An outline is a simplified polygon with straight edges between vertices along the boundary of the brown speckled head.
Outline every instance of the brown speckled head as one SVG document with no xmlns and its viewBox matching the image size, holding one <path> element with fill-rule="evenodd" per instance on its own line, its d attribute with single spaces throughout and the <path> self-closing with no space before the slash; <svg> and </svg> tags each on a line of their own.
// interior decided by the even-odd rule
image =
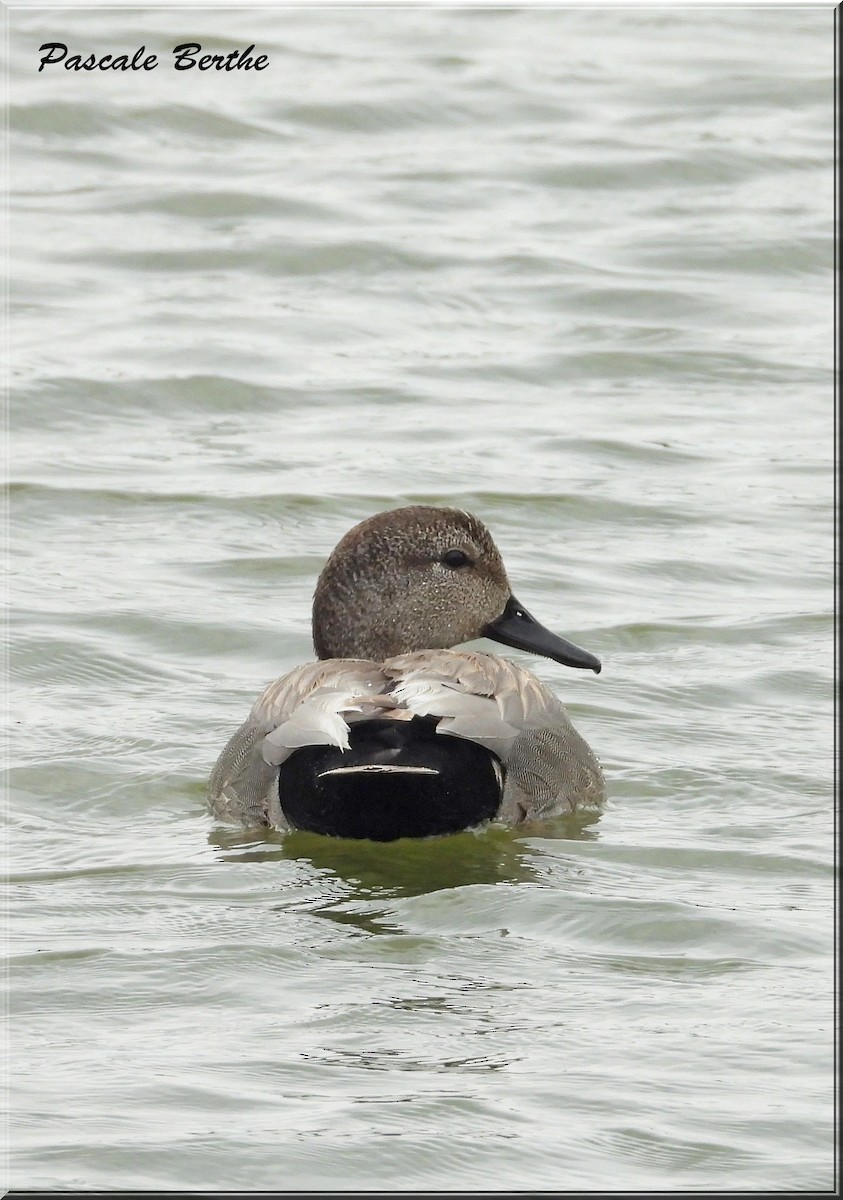
<svg viewBox="0 0 843 1200">
<path fill-rule="evenodd" d="M 512 595 L 499 552 L 485 526 L 472 515 L 457 509 L 421 506 L 411 506 L 377 514 L 354 526 L 341 540 L 328 559 L 318 581 L 313 604 L 313 641 L 318 658 L 369 658 L 378 660 L 414 650 L 448 648 L 483 635 L 484 628 L 501 616 Z"/>
</svg>

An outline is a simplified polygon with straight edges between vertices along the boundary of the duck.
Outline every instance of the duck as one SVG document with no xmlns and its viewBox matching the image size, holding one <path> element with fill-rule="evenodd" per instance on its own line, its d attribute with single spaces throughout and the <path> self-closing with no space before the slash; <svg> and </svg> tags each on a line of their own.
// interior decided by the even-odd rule
<svg viewBox="0 0 843 1200">
<path fill-rule="evenodd" d="M 500 552 L 483 521 L 460 508 L 412 505 L 375 513 L 350 529 L 331 552 L 318 578 L 312 604 L 312 638 L 316 657 L 268 683 L 219 755 L 208 781 L 208 802 L 213 816 L 239 825 L 387 842 L 401 838 L 440 836 L 496 823 L 514 827 L 604 805 L 606 784 L 597 756 L 573 725 L 559 698 L 536 674 L 510 658 L 462 646 L 483 638 L 580 670 L 601 671 L 600 659 L 543 626 L 513 595 Z"/>
</svg>

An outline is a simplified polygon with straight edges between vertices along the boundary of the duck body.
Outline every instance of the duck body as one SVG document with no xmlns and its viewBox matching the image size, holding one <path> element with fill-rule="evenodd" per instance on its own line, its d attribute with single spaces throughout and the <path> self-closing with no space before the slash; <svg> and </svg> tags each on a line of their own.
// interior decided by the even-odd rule
<svg viewBox="0 0 843 1200">
<path fill-rule="evenodd" d="M 600 671 L 598 659 L 545 629 L 512 596 L 500 556 L 485 526 L 461 510 L 415 506 L 376 515 L 352 529 L 331 554 L 317 584 L 313 610 L 314 645 L 319 656 L 269 684 L 221 753 L 209 780 L 209 803 L 217 817 L 246 824 L 386 841 L 454 832 L 495 819 L 511 825 L 603 804 L 604 778 L 594 753 L 573 727 L 559 699 L 532 673 L 506 657 L 451 647 L 482 635 L 581 668 Z"/>
</svg>

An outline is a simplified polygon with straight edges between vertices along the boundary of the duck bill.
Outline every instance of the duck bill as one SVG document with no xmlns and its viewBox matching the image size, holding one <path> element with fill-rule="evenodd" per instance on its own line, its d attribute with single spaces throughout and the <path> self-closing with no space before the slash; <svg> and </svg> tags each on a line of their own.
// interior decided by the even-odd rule
<svg viewBox="0 0 843 1200">
<path fill-rule="evenodd" d="M 484 628 L 483 635 L 502 644 L 543 656 L 564 665 L 581 669 L 589 669 L 598 674 L 601 670 L 601 662 L 595 656 L 547 630 L 514 598 L 510 598 L 501 616 Z"/>
</svg>

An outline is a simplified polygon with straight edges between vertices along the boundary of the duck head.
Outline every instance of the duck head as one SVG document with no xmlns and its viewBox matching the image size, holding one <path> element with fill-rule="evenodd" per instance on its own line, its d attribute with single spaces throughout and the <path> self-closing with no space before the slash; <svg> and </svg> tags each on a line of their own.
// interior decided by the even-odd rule
<svg viewBox="0 0 843 1200">
<path fill-rule="evenodd" d="M 461 510 L 428 506 L 410 506 L 377 514 L 359 523 L 344 536 L 329 557 L 318 580 L 313 603 L 313 641 L 318 658 L 386 658 L 415 650 L 449 648 L 482 636 L 571 666 L 600 672 L 599 659 L 544 628 L 513 596 L 501 556 L 488 530 L 478 518 Z"/>
</svg>

